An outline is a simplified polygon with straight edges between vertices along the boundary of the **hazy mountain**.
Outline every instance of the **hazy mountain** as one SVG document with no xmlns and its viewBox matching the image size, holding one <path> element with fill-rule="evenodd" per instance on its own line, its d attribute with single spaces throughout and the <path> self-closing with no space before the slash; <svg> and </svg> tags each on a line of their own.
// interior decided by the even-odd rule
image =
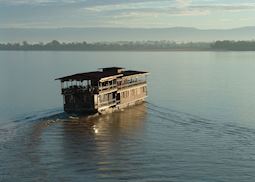
<svg viewBox="0 0 255 182">
<path fill-rule="evenodd" d="M 226 29 L 222 30 L 218 29 L 203 30 L 194 28 L 180 27 L 176 27 L 172 28 L 153 28 L 149 29 L 141 28 L 59 28 L 49 29 L 43 28 L 39 29 L 21 28 L 0 28 L 0 42 L 4 43 L 9 42 L 20 42 L 24 40 L 31 42 L 47 42 L 52 40 L 67 41 L 65 42 L 76 41 L 87 41 L 91 42 L 100 41 L 116 41 L 157 40 L 189 41 L 201 41 L 228 40 L 251 40 L 255 39 L 255 27 L 245 27 L 233 29 Z"/>
</svg>

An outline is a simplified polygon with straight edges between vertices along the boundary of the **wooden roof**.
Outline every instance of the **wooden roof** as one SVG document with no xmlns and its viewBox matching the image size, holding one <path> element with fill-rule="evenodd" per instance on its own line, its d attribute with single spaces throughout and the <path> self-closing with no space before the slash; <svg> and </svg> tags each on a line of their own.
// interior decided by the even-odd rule
<svg viewBox="0 0 255 182">
<path fill-rule="evenodd" d="M 118 77 L 126 76 L 139 75 L 144 74 L 148 74 L 148 72 L 139 71 L 127 70 L 129 71 L 124 71 L 120 73 L 113 72 L 109 71 L 98 71 L 90 72 L 80 73 L 72 75 L 62 77 L 55 79 L 57 80 L 61 80 L 61 82 L 68 81 L 77 81 L 90 80 L 94 80 L 98 81 L 102 79 L 105 80 L 109 78 L 109 79 L 113 78 L 114 79 Z"/>
<path fill-rule="evenodd" d="M 65 81 L 73 81 L 78 80 L 76 81 L 89 80 L 100 80 L 101 78 L 105 78 L 114 76 L 115 77 L 122 76 L 122 74 L 117 74 L 108 72 L 94 71 L 95 72 L 90 72 L 80 73 L 76 74 L 63 77 L 55 79 L 57 80 L 61 80 L 62 82 Z"/>
<path fill-rule="evenodd" d="M 140 71 L 128 70 L 123 72 L 123 76 L 130 76 L 135 75 L 148 74 L 148 72 Z"/>
</svg>

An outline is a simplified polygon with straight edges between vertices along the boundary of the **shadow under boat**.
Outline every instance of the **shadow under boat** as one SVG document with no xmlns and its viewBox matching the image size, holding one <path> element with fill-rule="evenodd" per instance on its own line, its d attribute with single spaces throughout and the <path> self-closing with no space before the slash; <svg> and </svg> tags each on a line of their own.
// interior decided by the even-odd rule
<svg viewBox="0 0 255 182">
<path fill-rule="evenodd" d="M 90 135 L 109 135 L 113 136 L 119 133 L 133 133 L 143 128 L 144 123 L 146 119 L 147 112 L 146 103 L 141 103 L 143 104 L 136 105 L 125 109 L 121 111 L 114 112 L 109 114 L 99 115 L 90 116 L 82 115 L 70 115 L 68 118 L 64 119 L 63 125 L 63 129 L 66 135 L 72 134 L 77 135 L 89 134 Z"/>
</svg>

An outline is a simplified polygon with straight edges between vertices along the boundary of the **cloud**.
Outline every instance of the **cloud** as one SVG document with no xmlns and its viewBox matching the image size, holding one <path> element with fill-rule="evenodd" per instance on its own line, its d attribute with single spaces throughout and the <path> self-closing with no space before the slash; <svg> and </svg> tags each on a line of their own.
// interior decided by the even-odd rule
<svg viewBox="0 0 255 182">
<path fill-rule="evenodd" d="M 203 16 L 203 19 L 209 17 L 214 20 L 219 11 L 221 15 L 228 15 L 232 13 L 238 13 L 255 10 L 255 4 L 245 0 L 234 0 L 230 2 L 217 0 L 0 0 L 0 26 L 6 26 L 11 25 L 35 27 L 42 26 L 112 26 L 118 25 L 123 26 L 150 26 L 154 25 L 157 26 L 166 24 L 166 26 L 170 25 L 174 22 L 179 24 L 179 19 L 186 23 L 189 23 Z"/>
<path fill-rule="evenodd" d="M 51 3 L 55 1 L 53 0 L 0 0 L 1 5 L 2 4 L 9 5 L 21 5 L 28 4 L 26 5 L 37 4 Z"/>
<path fill-rule="evenodd" d="M 140 1 L 134 2 L 118 3 L 99 5 L 92 5 L 84 7 L 83 10 L 96 13 L 103 13 L 101 12 L 110 13 L 121 13 L 119 14 L 130 12 L 131 15 L 137 12 L 137 11 L 149 13 L 149 12 L 153 13 L 151 14 L 163 12 L 161 13 L 167 13 L 170 15 L 185 15 L 183 16 L 190 15 L 198 15 L 207 13 L 220 10 L 227 11 L 242 11 L 251 10 L 255 9 L 255 3 L 242 3 L 230 4 L 226 3 L 218 4 L 217 3 L 211 4 L 205 4 L 201 2 L 196 4 L 191 0 L 160 0 L 156 1 Z"/>
<path fill-rule="evenodd" d="M 100 5 L 85 7 L 84 10 L 92 11 L 97 12 L 101 12 L 105 11 L 106 12 L 115 11 L 119 11 L 124 10 L 122 11 L 128 10 L 132 11 L 133 10 L 139 10 L 144 11 L 142 10 L 159 9 L 163 9 L 168 7 L 175 1 L 171 1 L 171 0 L 169 1 L 156 1 L 142 2 L 144 1 L 138 2 L 134 2 L 124 3 L 105 5 Z"/>
<path fill-rule="evenodd" d="M 82 9 L 93 12 L 107 12 L 125 10 L 130 10 L 130 11 L 134 10 L 155 9 L 162 10 L 171 8 L 174 9 L 185 9 L 190 11 L 197 10 L 213 11 L 215 10 L 236 11 L 249 10 L 254 9 L 255 3 L 250 3 L 250 1 L 232 1 L 232 3 L 223 1 L 213 0 L 154 0 L 0 0 L 0 5 L 19 6 L 19 5 L 28 6 L 36 6 L 34 5 L 41 6 L 39 5 L 46 6 L 44 5 L 51 6 L 66 5 L 66 7 L 72 7 L 72 5 L 79 9 L 82 7 Z M 225 3 L 218 3 L 223 2 Z"/>
<path fill-rule="evenodd" d="M 237 10 L 250 10 L 255 9 L 255 3 L 251 3 L 247 4 L 232 4 L 230 5 L 226 4 L 222 4 L 206 5 L 194 5 L 190 6 L 190 8 L 195 9 L 199 9 L 216 10 L 224 10 L 228 11 Z"/>
<path fill-rule="evenodd" d="M 64 4 L 75 4 L 88 6 L 107 5 L 121 4 L 132 3 L 147 2 L 154 1 L 156 0 L 0 0 L 0 4 L 3 5 L 8 5 L 12 6 L 25 5 L 29 6 L 30 5 L 44 5 L 59 4 L 63 5 Z"/>
<path fill-rule="evenodd" d="M 192 16 L 205 14 L 207 11 L 197 7 L 198 8 L 191 8 L 187 5 L 192 2 L 189 0 L 178 0 L 178 2 L 175 0 L 159 0 L 157 1 L 137 2 L 133 2 L 117 4 L 103 5 L 98 5 L 85 7 L 82 9 L 86 12 L 94 13 L 98 15 L 98 14 L 102 13 L 105 17 L 108 13 L 109 16 L 113 15 L 115 17 L 132 17 L 147 16 L 151 16 L 153 17 L 163 15 L 188 16 L 188 15 Z M 184 7 L 185 4 L 185 9 Z"/>
<path fill-rule="evenodd" d="M 176 1 L 179 5 L 183 7 L 187 6 L 191 4 L 192 0 L 176 0 Z"/>
</svg>

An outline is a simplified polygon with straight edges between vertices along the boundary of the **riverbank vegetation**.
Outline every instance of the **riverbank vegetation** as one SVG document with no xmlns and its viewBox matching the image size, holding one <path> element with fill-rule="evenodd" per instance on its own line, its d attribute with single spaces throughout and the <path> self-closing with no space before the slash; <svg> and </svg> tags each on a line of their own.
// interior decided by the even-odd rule
<svg viewBox="0 0 255 182">
<path fill-rule="evenodd" d="M 81 51 L 115 51 L 121 50 L 126 51 L 124 50 L 131 51 L 165 51 L 178 50 L 182 51 L 188 50 L 193 51 L 191 50 L 198 51 L 230 51 L 255 51 L 255 41 L 228 41 L 228 40 L 212 42 L 213 43 L 207 42 L 178 42 L 162 40 L 163 41 L 129 41 L 107 42 L 99 42 L 89 43 L 84 41 L 82 42 L 69 42 L 71 43 L 60 42 L 56 40 L 46 43 L 29 43 L 25 41 L 21 43 L 0 43 L 0 50 L 45 50 L 60 51 L 65 50 L 76 51 L 74 50 Z"/>
</svg>

